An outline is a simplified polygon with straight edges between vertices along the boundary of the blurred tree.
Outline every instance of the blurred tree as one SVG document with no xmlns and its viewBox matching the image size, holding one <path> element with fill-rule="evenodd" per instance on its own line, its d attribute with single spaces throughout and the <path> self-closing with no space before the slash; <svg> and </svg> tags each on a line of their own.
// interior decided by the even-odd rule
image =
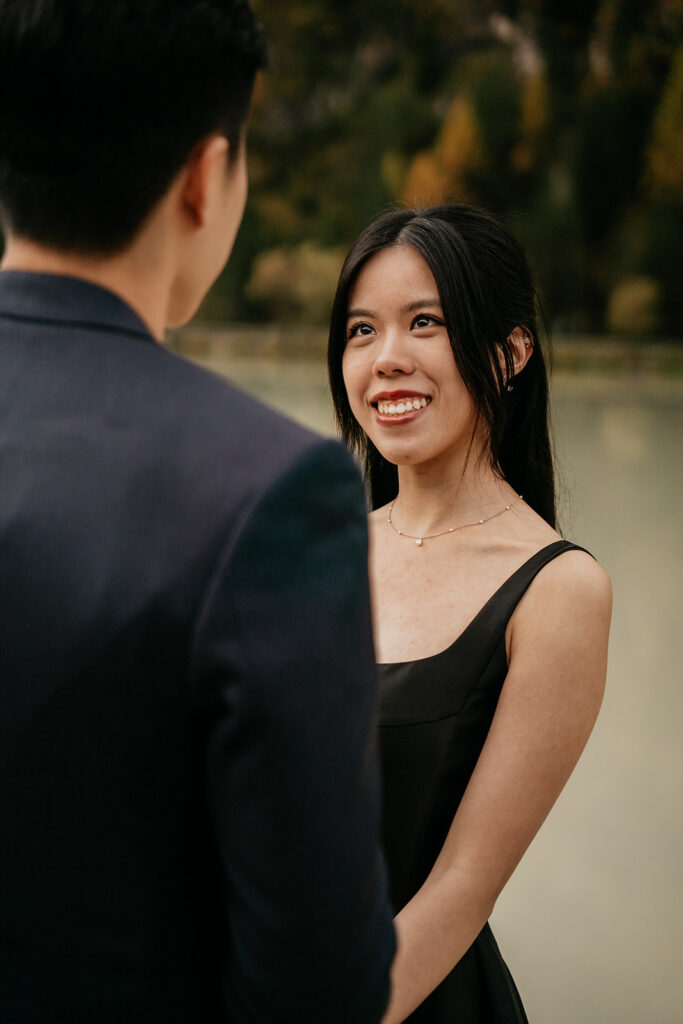
<svg viewBox="0 0 683 1024">
<path fill-rule="evenodd" d="M 403 201 L 410 206 L 423 206 L 441 203 L 454 196 L 464 200 L 473 198 L 468 189 L 468 177 L 482 167 L 483 159 L 482 147 L 477 120 L 471 99 L 464 93 L 458 93 L 453 100 L 446 115 L 433 150 L 419 152 L 412 161 L 404 184 L 400 191 Z"/>
<path fill-rule="evenodd" d="M 453 197 L 478 202 L 507 217 L 527 244 L 550 322 L 568 329 L 599 328 L 604 322 L 611 294 L 623 280 L 649 279 L 657 283 L 659 328 L 679 330 L 673 267 L 683 225 L 681 130 L 683 59 L 680 55 L 683 0 L 411 0 L 346 1 L 296 0 L 280 5 L 254 0 L 272 46 L 272 67 L 258 85 L 250 136 L 251 195 L 247 218 L 226 274 L 206 307 L 209 314 L 254 317 L 273 316 L 273 270 L 283 258 L 312 270 L 303 254 L 315 250 L 328 267 L 370 219 L 391 203 L 425 204 Z M 254 282 L 271 280 L 271 299 Z"/>
<path fill-rule="evenodd" d="M 660 324 L 671 333 L 680 334 L 683 321 L 683 298 L 681 288 L 681 239 L 683 235 L 683 45 L 679 45 L 668 79 L 654 118 L 643 183 L 644 201 L 641 207 L 647 225 L 641 263 L 642 270 L 659 282 L 661 290 Z"/>
<path fill-rule="evenodd" d="M 647 157 L 646 186 L 655 198 L 671 196 L 683 197 L 683 45 L 680 45 L 671 66 L 669 77 L 659 103 L 653 123 L 652 135 Z"/>
<path fill-rule="evenodd" d="M 247 297 L 264 308 L 269 319 L 280 322 L 292 321 L 325 324 L 329 317 L 329 312 L 345 253 L 339 250 L 323 249 L 308 241 L 294 247 L 268 250 L 256 258 L 247 288 Z"/>
</svg>

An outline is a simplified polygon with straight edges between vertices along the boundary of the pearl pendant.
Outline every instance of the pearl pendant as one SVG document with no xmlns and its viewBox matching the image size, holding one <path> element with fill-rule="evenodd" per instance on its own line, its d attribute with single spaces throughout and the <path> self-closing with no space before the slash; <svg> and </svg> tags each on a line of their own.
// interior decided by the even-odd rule
<svg viewBox="0 0 683 1024">
<path fill-rule="evenodd" d="M 423 544 L 423 540 L 421 537 L 416 539 L 416 545 L 418 546 L 422 546 Z"/>
</svg>

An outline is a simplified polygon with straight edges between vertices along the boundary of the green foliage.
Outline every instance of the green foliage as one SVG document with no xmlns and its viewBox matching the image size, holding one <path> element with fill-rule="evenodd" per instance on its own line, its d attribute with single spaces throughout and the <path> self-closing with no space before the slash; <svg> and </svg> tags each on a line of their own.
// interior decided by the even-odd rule
<svg viewBox="0 0 683 1024">
<path fill-rule="evenodd" d="M 671 70 L 652 125 L 652 137 L 648 155 L 647 183 L 651 188 L 653 196 L 660 199 L 673 195 L 683 196 L 683 43 L 678 49 L 672 63 Z"/>
<path fill-rule="evenodd" d="M 681 320 L 675 267 L 683 226 L 683 155 L 681 151 L 683 98 L 683 0 L 449 0 L 345 0 L 294 0 L 284 5 L 255 0 L 272 46 L 272 67 L 259 84 L 250 132 L 251 194 L 248 215 L 228 269 L 208 303 L 207 314 L 247 318 L 274 316 L 321 318 L 324 290 L 314 288 L 315 264 L 305 253 L 344 251 L 362 227 L 387 205 L 466 197 L 507 217 L 525 240 L 538 276 L 548 321 L 568 329 L 600 329 L 621 281 L 649 279 L 657 289 L 659 329 L 677 334 Z M 263 253 L 289 261 L 311 301 L 257 288 L 253 282 L 268 280 Z M 623 309 L 637 292 L 617 292 Z"/>
<path fill-rule="evenodd" d="M 328 321 L 330 307 L 345 254 L 337 249 L 323 249 L 310 242 L 305 242 L 293 248 L 284 248 L 269 250 L 260 254 L 254 262 L 251 276 L 246 287 L 246 296 L 261 308 L 269 320 L 280 322 L 292 321 L 324 324 Z"/>
</svg>

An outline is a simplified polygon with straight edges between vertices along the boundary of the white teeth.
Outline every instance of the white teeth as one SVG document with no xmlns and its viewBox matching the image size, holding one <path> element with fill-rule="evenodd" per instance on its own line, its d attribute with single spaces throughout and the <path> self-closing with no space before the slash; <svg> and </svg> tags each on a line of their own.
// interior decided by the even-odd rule
<svg viewBox="0 0 683 1024">
<path fill-rule="evenodd" d="M 396 402 L 377 402 L 377 408 L 379 413 L 384 416 L 393 415 L 402 415 L 408 412 L 416 411 L 427 406 L 431 400 L 425 397 L 414 397 L 413 399 L 403 400 Z"/>
</svg>

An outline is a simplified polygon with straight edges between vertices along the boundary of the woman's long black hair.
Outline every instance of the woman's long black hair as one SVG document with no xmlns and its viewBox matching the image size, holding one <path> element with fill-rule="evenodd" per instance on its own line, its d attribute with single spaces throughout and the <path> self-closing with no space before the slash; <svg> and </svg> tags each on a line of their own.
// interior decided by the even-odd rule
<svg viewBox="0 0 683 1024">
<path fill-rule="evenodd" d="M 342 374 L 342 359 L 347 340 L 347 315 L 350 295 L 360 271 L 372 256 L 388 246 L 408 245 L 424 258 L 436 282 L 457 368 L 486 426 L 489 439 L 488 452 L 493 468 L 553 527 L 556 519 L 553 458 L 549 430 L 548 385 L 546 369 L 537 331 L 536 295 L 526 257 L 519 243 L 497 219 L 483 210 L 464 204 L 448 204 L 424 210 L 396 210 L 383 214 L 362 232 L 344 262 L 333 305 L 328 350 L 328 370 L 337 423 L 345 440 L 364 462 L 372 509 L 379 507 L 396 497 L 398 489 L 397 467 L 385 460 L 360 427 L 351 411 Z M 535 347 L 523 370 L 514 376 L 514 362 L 509 336 L 518 325 L 529 334 Z M 513 384 L 513 391 L 506 390 L 507 379 Z"/>
</svg>

